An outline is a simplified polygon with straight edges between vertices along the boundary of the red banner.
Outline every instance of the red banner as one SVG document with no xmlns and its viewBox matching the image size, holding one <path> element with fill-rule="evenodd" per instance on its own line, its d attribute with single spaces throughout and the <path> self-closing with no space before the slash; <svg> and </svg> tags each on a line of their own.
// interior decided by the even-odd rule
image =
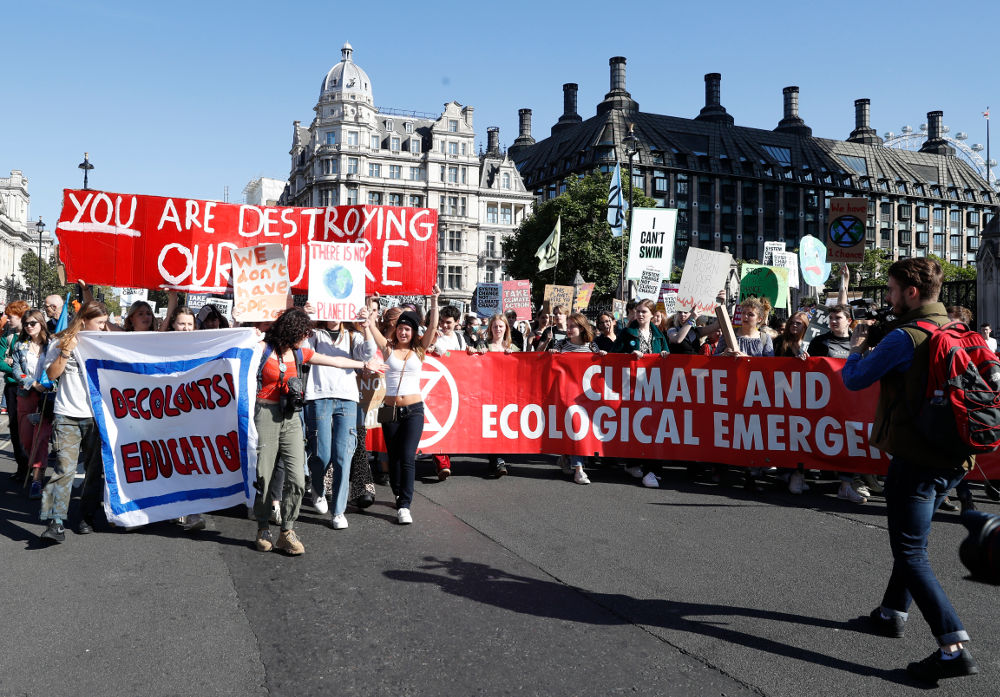
<svg viewBox="0 0 1000 697">
<path fill-rule="evenodd" d="M 839 372 L 844 361 L 836 359 L 730 358 L 691 356 L 647 357 L 639 360 L 623 355 L 525 353 L 473 355 L 453 351 L 446 357 L 427 356 L 421 379 L 426 421 L 419 451 L 426 453 L 463 454 L 570 454 L 721 463 L 744 466 L 804 467 L 839 471 L 885 473 L 889 457 L 868 444 L 878 393 L 877 385 L 856 393 L 845 389 Z M 1000 454 L 979 457 L 980 465 L 1000 476 Z M 382 448 L 381 430 L 369 431 L 370 446 Z"/>
<path fill-rule="evenodd" d="M 122 287 L 159 288 L 220 293 L 231 287 L 230 250 L 265 243 L 280 243 L 284 248 L 293 290 L 302 293 L 308 289 L 308 241 L 363 242 L 368 251 L 366 293 L 429 295 L 437 277 L 437 212 L 432 209 L 379 206 L 342 206 L 325 208 L 273 207 L 199 200 L 66 189 L 57 231 L 61 260 L 66 266 L 67 280 L 83 279 L 90 283 Z"/>
</svg>

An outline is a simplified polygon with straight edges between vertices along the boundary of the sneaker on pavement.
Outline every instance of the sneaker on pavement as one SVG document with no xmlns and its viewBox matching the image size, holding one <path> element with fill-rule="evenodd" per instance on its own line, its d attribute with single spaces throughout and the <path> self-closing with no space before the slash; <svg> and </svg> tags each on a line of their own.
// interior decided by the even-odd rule
<svg viewBox="0 0 1000 697">
<path fill-rule="evenodd" d="M 280 534 L 278 540 L 274 545 L 275 549 L 290 555 L 294 556 L 303 554 L 305 550 L 304 546 L 298 538 L 293 530 L 283 530 Z"/>
<path fill-rule="evenodd" d="M 858 494 L 866 499 L 870 499 L 872 495 L 869 487 L 865 484 L 861 484 L 861 485 L 853 487 Z"/>
<path fill-rule="evenodd" d="M 52 520 L 50 520 L 47 525 L 46 529 L 41 533 L 40 538 L 48 542 L 59 543 L 65 541 L 65 530 L 63 525 Z"/>
<path fill-rule="evenodd" d="M 439 481 L 443 481 L 447 479 L 451 474 L 450 467 L 438 467 L 437 474 Z"/>
<path fill-rule="evenodd" d="M 574 476 L 574 482 L 581 485 L 585 485 L 590 484 L 590 480 L 582 467 L 576 469 Z"/>
<path fill-rule="evenodd" d="M 335 530 L 340 530 L 348 528 L 348 522 L 344 514 L 338 514 L 333 516 L 331 522 L 331 527 Z"/>
<path fill-rule="evenodd" d="M 315 510 L 322 515 L 329 513 L 329 506 L 325 496 L 325 494 L 317 492 L 313 486 L 311 489 L 311 496 L 312 504 Z"/>
<path fill-rule="evenodd" d="M 398 524 L 403 525 L 407 525 L 412 523 L 412 517 L 409 508 L 401 508 L 397 510 L 397 520 Z"/>
<path fill-rule="evenodd" d="M 505 462 L 502 458 L 497 458 L 497 462 L 492 474 L 495 478 L 499 478 L 504 476 L 508 473 Z"/>
<path fill-rule="evenodd" d="M 939 506 L 940 510 L 951 512 L 956 512 L 960 510 L 960 507 L 952 501 L 946 496 L 943 500 Z"/>
<path fill-rule="evenodd" d="M 892 638 L 899 638 L 903 636 L 905 625 L 905 621 L 902 617 L 895 615 L 886 618 L 882 616 L 881 607 L 876 607 L 867 617 L 867 623 L 872 632 L 877 635 Z"/>
<path fill-rule="evenodd" d="M 200 514 L 188 515 L 182 524 L 182 529 L 186 532 L 194 532 L 206 529 L 206 522 Z"/>
<path fill-rule="evenodd" d="M 625 471 L 634 478 L 641 479 L 643 478 L 643 472 L 641 467 L 636 466 L 625 467 Z"/>
<path fill-rule="evenodd" d="M 966 676 L 979 673 L 977 664 L 967 649 L 962 648 L 957 657 L 950 659 L 945 659 L 940 650 L 936 651 L 928 657 L 918 662 L 912 662 L 907 667 L 907 673 L 912 677 L 925 682 L 934 683 L 941 679 Z"/>
<path fill-rule="evenodd" d="M 790 493 L 798 495 L 803 493 L 804 489 L 804 473 L 800 471 L 791 472 L 789 479 L 788 488 Z"/>
<path fill-rule="evenodd" d="M 269 522 L 275 525 L 280 525 L 282 521 L 280 506 L 280 502 L 273 502 Z"/>
<path fill-rule="evenodd" d="M 80 522 L 77 528 L 77 534 L 82 535 L 90 534 L 94 532 L 92 520 L 88 520 L 87 518 L 83 518 Z"/>
<path fill-rule="evenodd" d="M 270 552 L 274 547 L 272 534 L 267 528 L 262 530 L 258 530 L 255 543 L 257 550 L 263 552 Z"/>
<path fill-rule="evenodd" d="M 644 476 L 642 478 L 641 482 L 644 487 L 649 488 L 659 488 L 659 481 L 657 477 L 651 471 Z"/>
<path fill-rule="evenodd" d="M 36 500 L 41 499 L 42 495 L 42 485 L 40 481 L 33 481 L 30 486 L 28 496 L 29 500 Z"/>
<path fill-rule="evenodd" d="M 849 482 L 842 482 L 837 494 L 838 498 L 844 499 L 854 503 L 863 504 L 867 502 L 867 498 L 858 493 Z"/>
</svg>

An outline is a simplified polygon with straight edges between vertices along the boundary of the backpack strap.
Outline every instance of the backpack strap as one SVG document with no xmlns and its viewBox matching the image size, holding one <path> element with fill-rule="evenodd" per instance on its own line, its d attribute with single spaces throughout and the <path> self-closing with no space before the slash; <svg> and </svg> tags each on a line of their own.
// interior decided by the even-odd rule
<svg viewBox="0 0 1000 697">
<path fill-rule="evenodd" d="M 259 393 L 263 386 L 263 380 L 262 375 L 265 364 L 272 352 L 272 347 L 266 343 L 258 366 L 257 377 L 257 393 Z"/>
<path fill-rule="evenodd" d="M 303 385 L 303 392 L 306 389 L 311 368 L 309 364 L 305 362 L 303 352 L 301 348 L 296 348 L 294 351 L 294 357 L 296 369 L 296 373 L 302 381 Z"/>
</svg>

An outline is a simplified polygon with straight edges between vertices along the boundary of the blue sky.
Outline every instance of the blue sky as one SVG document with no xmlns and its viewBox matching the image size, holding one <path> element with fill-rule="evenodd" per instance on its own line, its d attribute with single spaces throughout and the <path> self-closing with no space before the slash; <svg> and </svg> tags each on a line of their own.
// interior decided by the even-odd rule
<svg viewBox="0 0 1000 697">
<path fill-rule="evenodd" d="M 782 87 L 800 86 L 800 114 L 819 137 L 846 138 L 854 126 L 853 99 L 871 98 L 872 125 L 881 133 L 924 122 L 928 111 L 941 109 L 952 132 L 967 131 L 971 142 L 985 142 L 985 107 L 1000 115 L 998 56 L 984 31 L 1000 22 L 1000 2 L 842 2 L 823 5 L 803 2 L 575 2 L 416 3 L 258 2 L 105 2 L 34 0 L 5 8 L 3 106 L 0 110 L 0 176 L 20 168 L 29 179 L 32 219 L 42 216 L 51 231 L 58 216 L 62 189 L 83 185 L 78 165 L 88 150 L 95 167 L 90 186 L 110 191 L 221 199 L 228 185 L 230 201 L 241 201 L 244 184 L 258 176 L 287 177 L 293 119 L 309 123 L 323 76 L 340 58 L 340 46 L 348 39 L 355 49 L 354 59 L 371 77 L 376 105 L 437 113 L 448 100 L 474 106 L 478 138 L 484 142 L 486 126 L 499 125 L 504 147 L 517 136 L 517 109 L 533 108 L 533 135 L 541 140 L 562 111 L 562 83 L 578 82 L 580 114 L 587 119 L 608 89 L 610 56 L 628 57 L 627 87 L 644 111 L 691 117 L 703 106 L 705 72 L 722 72 L 722 102 L 740 125 L 772 129 L 782 117 Z M 994 139 L 994 159 L 1000 151 L 1000 137 Z"/>
</svg>

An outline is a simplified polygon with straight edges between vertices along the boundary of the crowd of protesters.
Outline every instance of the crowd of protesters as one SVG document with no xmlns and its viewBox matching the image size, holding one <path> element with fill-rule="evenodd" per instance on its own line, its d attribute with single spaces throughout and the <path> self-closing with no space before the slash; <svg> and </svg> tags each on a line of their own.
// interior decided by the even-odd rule
<svg viewBox="0 0 1000 697">
<path fill-rule="evenodd" d="M 533 352 L 650 355 L 695 355 L 724 357 L 848 357 L 853 307 L 842 302 L 825 309 L 829 330 L 805 341 L 815 310 L 801 309 L 781 323 L 773 321 L 769 302 L 752 297 L 740 303 L 733 347 L 728 345 L 718 320 L 681 311 L 669 314 L 650 300 L 630 301 L 622 318 L 603 311 L 592 319 L 559 304 L 538 314 L 531 323 L 518 318 L 514 311 L 482 318 L 439 303 L 436 287 L 425 316 L 415 304 L 381 309 L 377 297 L 370 300 L 355 322 L 314 322 L 309 308 L 290 307 L 273 322 L 256 323 L 261 339 L 254 420 L 258 435 L 256 498 L 249 515 L 257 522 L 256 549 L 298 555 L 306 548 L 293 529 L 304 500 L 336 530 L 348 528 L 348 509 L 363 510 L 376 501 L 376 484 L 389 484 L 399 525 L 411 524 L 418 446 L 424 425 L 420 375 L 427 355 Z M 56 326 L 64 304 L 59 296 L 48 296 L 44 308 L 32 309 L 24 300 L 7 303 L 2 320 L 7 322 L 0 343 L 10 437 L 17 468 L 12 477 L 28 489 L 29 498 L 39 501 L 44 541 L 63 542 L 74 487 L 83 484 L 74 528 L 79 535 L 94 531 L 104 485 L 99 440 L 76 346 L 79 331 L 196 331 L 230 327 L 226 317 L 213 305 L 197 313 L 170 294 L 165 318 L 158 323 L 149 302 L 135 301 L 116 323 L 105 306 L 86 295 L 63 327 Z M 610 479 L 616 467 L 650 488 L 659 488 L 664 463 L 658 460 L 594 458 L 572 455 L 548 457 L 576 484 L 587 485 L 598 464 Z M 731 468 L 723 465 L 672 463 L 685 466 L 692 475 L 724 484 L 737 469 L 747 488 L 756 493 L 770 479 L 797 495 L 807 490 L 808 462 L 794 469 Z M 366 450 L 365 412 L 359 407 L 359 375 L 384 374 L 385 395 L 379 413 L 387 453 L 373 455 Z M 861 505 L 882 491 L 880 477 L 837 471 L 838 497 Z M 282 396 L 293 378 L 305 378 L 302 412 L 286 410 Z M 502 478 L 511 468 L 504 453 L 488 454 L 490 477 Z M 452 473 L 450 455 L 434 455 L 436 474 L 442 481 Z M 190 533 L 205 528 L 205 520 L 198 514 L 177 521 Z M 967 482 L 956 491 L 963 511 L 974 507 Z M 971 312 L 949 307 L 954 317 L 971 323 Z M 985 324 L 980 331 L 989 342 L 992 330 Z M 272 536 L 271 525 L 279 526 L 278 538 Z"/>
</svg>

